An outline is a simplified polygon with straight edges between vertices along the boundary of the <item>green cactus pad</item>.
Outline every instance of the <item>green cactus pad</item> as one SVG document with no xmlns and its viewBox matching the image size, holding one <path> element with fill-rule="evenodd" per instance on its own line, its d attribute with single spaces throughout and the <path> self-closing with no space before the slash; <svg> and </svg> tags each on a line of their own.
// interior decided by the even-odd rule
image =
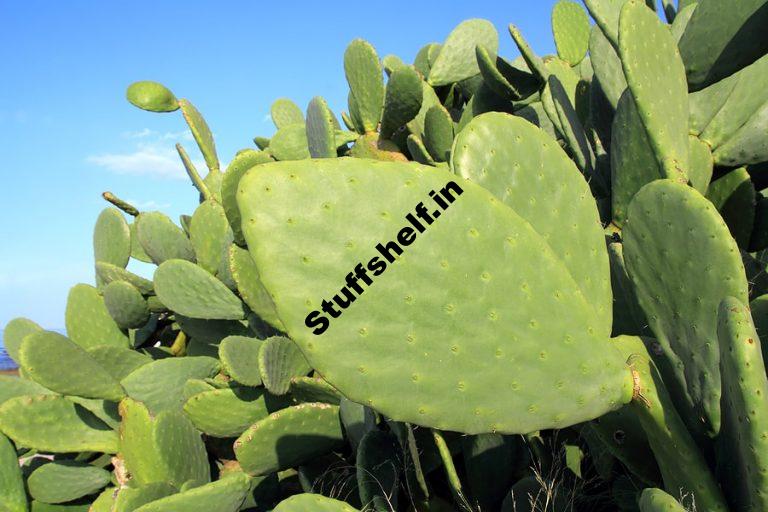
<svg viewBox="0 0 768 512">
<path fill-rule="evenodd" d="M 400 148 L 393 142 L 385 139 L 381 139 L 377 133 L 372 132 L 359 136 L 349 153 L 350 157 L 372 159 L 386 161 L 407 161 L 406 157 L 400 152 Z"/>
<path fill-rule="evenodd" d="M 455 173 L 471 180 L 486 188 L 523 218 L 543 237 L 579 286 L 584 297 L 594 308 L 595 328 L 600 335 L 608 337 L 611 329 L 611 298 L 609 269 L 603 234 L 594 200 L 583 177 L 555 141 L 526 121 L 503 113 L 486 113 L 472 120 L 456 138 L 451 165 Z M 557 219 L 570 218 L 574 223 L 565 230 Z M 537 172 L 538 180 L 525 178 Z"/>
<path fill-rule="evenodd" d="M 7 437 L 0 433 L 0 511 L 5 512 L 28 512 L 27 498 L 24 483 L 17 453 L 15 448 Z"/>
<path fill-rule="evenodd" d="M 122 329 L 136 329 L 146 324 L 150 316 L 150 312 L 146 301 L 138 289 L 126 281 L 113 281 L 103 288 L 103 296 L 104 304 L 116 324 Z"/>
<path fill-rule="evenodd" d="M 64 397 L 53 395 L 37 395 L 12 398 L 0 406 L 0 430 L 19 445 L 44 451 L 59 453 L 90 451 L 109 453 L 117 453 L 118 435 L 87 410 Z"/>
<path fill-rule="evenodd" d="M 192 217 L 189 229 L 189 238 L 195 253 L 197 264 L 215 276 L 220 266 L 223 253 L 233 238 L 233 234 L 228 222 L 224 209 L 218 201 L 209 199 L 199 205 Z"/>
<path fill-rule="evenodd" d="M 483 45 L 478 45 L 476 49 L 476 56 L 481 75 L 485 84 L 501 97 L 512 101 L 528 97 L 539 88 L 539 80 L 533 76 L 530 72 L 519 69 L 500 57 L 493 55 Z"/>
<path fill-rule="evenodd" d="M 450 154 L 454 136 L 454 123 L 448 111 L 441 105 L 435 105 L 428 110 L 425 116 L 424 123 L 424 145 L 433 159 L 438 162 L 444 162 L 450 160 Z"/>
<path fill-rule="evenodd" d="M 235 243 L 239 245 L 246 245 L 242 233 L 240 213 L 236 203 L 236 195 L 237 187 L 241 178 L 248 169 L 258 164 L 273 161 L 267 152 L 247 150 L 246 151 L 238 153 L 228 166 L 226 171 L 223 176 L 221 188 L 222 202 L 223 207 L 233 233 Z"/>
<path fill-rule="evenodd" d="M 741 248 L 747 250 L 755 221 L 756 192 L 747 169 L 742 167 L 730 172 L 709 184 L 706 196 L 717 209 L 730 230 L 731 234 Z"/>
<path fill-rule="evenodd" d="M 356 39 L 349 44 L 344 55 L 344 66 L 346 78 L 350 88 L 350 92 L 356 106 L 356 113 L 350 107 L 350 112 L 353 116 L 358 118 L 363 132 L 370 132 L 375 131 L 381 117 L 383 109 L 385 92 L 382 68 L 376 51 L 370 43 L 361 39 Z"/>
<path fill-rule="evenodd" d="M 131 84 L 128 88 L 126 93 L 126 97 L 129 102 L 135 106 L 141 109 L 153 112 L 171 112 L 177 110 L 179 106 L 177 99 L 171 91 L 163 85 L 157 82 L 149 81 L 139 81 Z"/>
<path fill-rule="evenodd" d="M 677 412 L 655 366 L 650 360 L 641 340 L 634 337 L 623 337 L 626 352 L 634 353 L 629 360 L 639 379 L 638 398 L 632 401 L 632 407 L 636 413 L 645 432 L 661 472 L 665 488 L 670 492 L 686 494 L 700 509 L 716 512 L 726 512 L 727 508 L 718 486 L 705 460 Z"/>
<path fill-rule="evenodd" d="M 161 264 L 156 270 L 154 276 L 154 285 L 157 296 L 168 308 L 182 315 L 202 319 L 237 320 L 246 317 L 242 302 L 223 283 L 195 264 L 184 260 L 172 259 Z"/>
<path fill-rule="evenodd" d="M 214 141 L 212 134 L 206 122 L 200 113 L 192 103 L 185 99 L 182 99 L 178 102 L 184 118 L 203 156 L 207 166 L 211 172 L 216 172 L 220 169 Z"/>
<path fill-rule="evenodd" d="M 234 445 L 235 454 L 243 470 L 249 474 L 259 476 L 296 466 L 311 460 L 330 451 L 341 444 L 343 437 L 338 406 L 318 403 L 307 403 L 287 408 L 274 413 L 264 419 L 257 422 L 240 436 Z"/>
<path fill-rule="evenodd" d="M 140 214 L 135 222 L 137 237 L 143 249 L 153 262 L 158 265 L 169 259 L 182 259 L 194 261 L 194 250 L 184 231 L 173 223 L 167 216 L 159 212 L 149 212 Z"/>
<path fill-rule="evenodd" d="M 463 432 L 529 432 L 543 426 L 563 426 L 596 417 L 627 402 L 632 380 L 621 355 L 610 348 L 610 284 L 602 232 L 589 191 L 578 170 L 558 155 L 551 163 L 561 173 L 553 180 L 561 191 L 566 181 L 574 192 L 562 198 L 558 219 L 573 207 L 585 219 L 576 223 L 579 234 L 594 231 L 593 249 L 574 236 L 576 247 L 585 247 L 583 257 L 567 259 L 589 267 L 582 281 L 586 290 L 595 290 L 595 304 L 587 301 L 567 267 L 545 240 L 528 222 L 477 185 L 462 181 L 463 193 L 398 262 L 332 324 L 327 339 L 313 334 L 305 325 L 305 316 L 337 292 L 346 272 L 375 255 L 375 244 L 392 240 L 407 221 L 402 217 L 420 201 L 430 202 L 428 191 L 439 190 L 457 177 L 444 170 L 408 164 L 343 159 L 271 164 L 258 167 L 243 178 L 238 197 L 250 250 L 292 339 L 298 343 L 312 367 L 341 393 L 396 420 Z M 493 376 L 495 366 L 516 379 L 501 388 Z M 534 192 L 525 195 L 523 213 L 535 196 L 542 205 L 553 199 Z M 540 339 L 564 340 L 541 349 Z M 479 288 L 467 287 L 468 276 L 476 276 Z M 469 252 L 455 253 L 456 244 L 468 244 Z M 301 215 L 286 205 L 303 204 Z M 552 140 L 542 154 L 549 155 L 556 143 Z M 549 239 L 573 236 L 559 231 Z M 479 252 L 488 256 L 480 260 L 469 255 Z M 551 207 L 533 212 L 551 215 Z M 376 188 L 375 196 L 364 192 Z"/>
<path fill-rule="evenodd" d="M 403 66 L 394 70 L 390 76 L 386 87 L 385 98 L 380 129 L 381 136 L 386 139 L 391 139 L 397 130 L 414 119 L 421 109 L 423 94 L 422 81 L 416 70 L 408 66 Z"/>
<path fill-rule="evenodd" d="M 19 354 L 21 366 L 28 377 L 51 390 L 64 394 L 118 401 L 126 395 L 119 382 L 82 348 L 64 336 L 52 331 L 40 331 L 28 335 L 20 347 Z"/>
<path fill-rule="evenodd" d="M 640 512 L 684 512 L 687 510 L 672 496 L 660 489 L 654 488 L 646 488 L 641 492 L 638 504 Z"/>
<path fill-rule="evenodd" d="M 242 336 L 228 336 L 222 340 L 219 346 L 219 357 L 223 366 L 224 372 L 237 382 L 246 386 L 261 386 L 262 380 L 258 364 L 260 348 L 264 342 L 259 339 Z"/>
<path fill-rule="evenodd" d="M 100 345 L 109 345 L 123 347 L 128 347 L 128 337 L 115 322 L 107 309 L 103 298 L 97 289 L 85 284 L 78 284 L 71 288 L 68 296 L 65 317 L 65 324 L 68 337 L 83 348 L 89 348 Z"/>
<path fill-rule="evenodd" d="M 709 185 L 713 174 L 714 166 L 713 156 L 708 144 L 702 141 L 697 136 L 689 135 L 689 180 L 691 185 L 702 194 L 706 194 Z"/>
<path fill-rule="evenodd" d="M 647 327 L 648 323 L 644 313 L 637 301 L 636 294 L 626 269 L 623 253 L 623 247 L 621 243 L 614 242 L 608 244 L 608 251 L 611 270 L 611 283 L 614 299 L 612 336 L 625 335 L 636 335 L 647 334 Z"/>
<path fill-rule="evenodd" d="M 96 271 L 98 277 L 105 286 L 114 281 L 124 281 L 131 284 L 139 290 L 142 295 L 149 295 L 154 293 L 152 281 L 148 280 L 125 269 L 109 263 L 100 261 L 96 263 Z"/>
<path fill-rule="evenodd" d="M 356 451 L 359 444 L 366 433 L 376 428 L 377 420 L 377 415 L 373 410 L 365 406 L 351 401 L 343 397 L 340 402 L 339 415 L 343 425 L 348 440 L 354 451 Z"/>
<path fill-rule="evenodd" d="M 758 337 L 748 308 L 737 299 L 728 296 L 720 304 L 718 318 L 718 332 L 721 360 L 723 391 L 723 427 L 719 437 L 720 453 L 728 455 L 719 460 L 721 482 L 735 510 L 768 510 L 768 411 L 765 406 L 768 393 L 768 380 L 761 350 L 761 341 Z"/>
<path fill-rule="evenodd" d="M 94 259 L 98 262 L 106 262 L 124 268 L 128 263 L 131 251 L 131 241 L 130 228 L 123 215 L 117 208 L 106 208 L 100 214 L 94 227 L 93 238 Z"/>
<path fill-rule="evenodd" d="M 712 148 L 714 161 L 719 165 L 734 167 L 739 165 L 762 162 L 768 158 L 768 148 L 762 135 L 768 127 L 764 112 L 768 107 L 768 102 L 763 94 L 759 93 L 768 86 L 768 55 L 728 78 L 690 95 L 691 121 L 691 129 Z"/>
<path fill-rule="evenodd" d="M 340 501 L 317 494 L 305 493 L 307 494 L 298 494 L 290 497 L 280 502 L 273 512 L 304 512 L 310 510 L 314 512 L 360 512 L 344 501 Z"/>
<path fill-rule="evenodd" d="M 668 28 L 642 0 L 629 0 L 622 7 L 619 26 L 619 52 L 627 82 L 635 101 L 640 118 L 663 173 L 666 178 L 686 181 L 689 167 L 688 150 L 688 98 L 684 66 Z"/>
<path fill-rule="evenodd" d="M 184 402 L 183 387 L 187 380 L 196 378 L 201 379 L 211 377 L 216 374 L 219 368 L 218 360 L 208 357 L 200 356 L 196 357 L 172 358 L 161 359 L 142 366 L 130 374 L 121 381 L 122 386 L 130 397 L 144 403 L 154 415 L 166 410 L 180 410 Z"/>
<path fill-rule="evenodd" d="M 109 510 L 112 512 L 132 512 L 143 505 L 176 493 L 176 489 L 169 485 L 161 482 L 135 487 L 126 486 L 119 489 L 116 494 L 113 505 Z"/>
<path fill-rule="evenodd" d="M 597 80 L 601 89 L 604 93 L 606 98 L 611 106 L 616 109 L 620 98 L 627 86 L 620 60 L 614 48 L 597 25 L 591 29 L 589 45 L 589 50 L 591 57 L 591 61 L 594 71 L 594 76 Z"/>
<path fill-rule="evenodd" d="M 567 62 L 572 66 L 579 64 L 586 56 L 589 44 L 590 32 L 589 20 L 585 11 L 579 4 L 570 0 L 559 0 L 553 8 L 551 22 L 554 39 L 559 57 Z"/>
<path fill-rule="evenodd" d="M 260 318 L 278 330 L 284 330 L 284 326 L 276 314 L 274 303 L 261 282 L 258 271 L 248 251 L 239 247 L 231 246 L 229 256 L 230 270 L 237 287 L 238 292 L 243 300 L 253 312 L 257 314 Z"/>
<path fill-rule="evenodd" d="M 411 134 L 407 137 L 406 144 L 412 160 L 425 165 L 435 166 L 436 162 L 432 158 L 425 146 L 423 140 L 417 135 Z"/>
<path fill-rule="evenodd" d="M 44 503 L 53 504 L 65 503 L 95 493 L 105 487 L 111 481 L 111 473 L 101 468 L 86 464 L 72 461 L 57 461 L 44 464 L 32 472 L 27 481 L 29 492 L 33 499 Z"/>
<path fill-rule="evenodd" d="M 120 381 L 135 370 L 144 365 L 153 362 L 151 358 L 139 352 L 125 348 L 106 345 L 100 345 L 87 350 L 88 355 L 92 358 L 117 381 Z"/>
<path fill-rule="evenodd" d="M 136 223 L 134 220 L 129 226 L 131 234 L 131 257 L 139 261 L 148 263 L 152 263 L 151 259 L 146 253 L 141 245 L 140 241 L 139 241 L 136 227 Z"/>
<path fill-rule="evenodd" d="M 135 512 L 177 512 L 181 510 L 188 512 L 208 512 L 214 510 L 218 512 L 238 512 L 250 488 L 250 479 L 245 475 L 233 475 L 228 477 L 202 486 L 189 489 L 177 494 L 171 495 L 152 502 L 135 509 Z"/>
<path fill-rule="evenodd" d="M 720 379 L 716 312 L 723 294 L 729 294 L 747 302 L 747 284 L 744 269 L 736 243 L 712 204 L 692 188 L 669 180 L 658 180 L 641 188 L 630 204 L 627 222 L 623 232 L 625 262 L 642 307 L 669 363 L 675 368 L 677 383 L 667 383 L 686 392 L 688 406 L 695 405 L 698 418 L 703 415 L 708 429 L 713 434 L 719 431 L 720 417 Z M 704 268 L 690 264 L 702 254 L 708 254 Z"/>
<path fill-rule="evenodd" d="M 337 390 L 320 377 L 313 377 L 304 376 L 300 377 L 295 377 L 291 379 L 290 392 L 292 397 L 299 402 L 305 403 L 318 402 L 339 405 L 341 400 L 341 396 Z"/>
<path fill-rule="evenodd" d="M 482 45 L 493 55 L 498 54 L 498 34 L 492 23 L 483 19 L 470 19 L 462 22 L 450 33 L 430 67 L 428 79 L 429 84 L 433 86 L 445 85 L 461 81 L 479 74 L 480 71 L 476 59 L 475 50 L 478 45 Z"/>
<path fill-rule="evenodd" d="M 275 336 L 266 339 L 259 348 L 258 364 L 264 386 L 271 392 L 277 395 L 283 395 L 289 391 L 292 378 L 306 375 L 311 369 L 300 349 L 291 339 L 279 336 Z"/>
<path fill-rule="evenodd" d="M 276 132 L 271 140 L 269 148 L 269 152 L 275 159 L 280 161 L 289 160 L 301 160 L 310 158 L 306 129 L 305 124 L 294 124 L 282 127 Z"/>
<path fill-rule="evenodd" d="M 173 486 L 178 489 L 186 482 L 192 481 L 200 485 L 210 481 L 210 477 L 206 451 L 199 434 L 184 415 L 177 411 L 165 411 L 153 417 L 143 403 L 129 399 L 120 402 L 120 415 L 122 419 L 120 427 L 120 455 L 134 483 L 141 485 L 162 482 Z"/>
<path fill-rule="evenodd" d="M 534 52 L 522 35 L 517 27 L 511 24 L 507 27 L 509 32 L 519 50 L 524 61 L 529 69 L 537 79 L 543 82 L 549 74 L 545 68 L 541 59 Z"/>
<path fill-rule="evenodd" d="M 307 111 L 306 131 L 307 143 L 310 156 L 314 158 L 329 158 L 336 157 L 336 153 L 337 143 L 335 139 L 335 124 L 337 122 L 325 99 L 317 95 L 310 102 Z"/>
<path fill-rule="evenodd" d="M 215 389 L 196 394 L 189 398 L 184 406 L 184 411 L 197 429 L 210 436 L 226 438 L 239 436 L 249 427 L 258 421 L 266 417 L 272 412 L 277 409 L 276 405 L 285 401 L 274 400 L 266 394 L 266 390 L 240 387 L 225 389 Z"/>
<path fill-rule="evenodd" d="M 19 317 L 11 320 L 7 323 L 3 332 L 3 343 L 5 350 L 10 357 L 18 364 L 19 360 L 18 351 L 25 337 L 28 335 L 42 330 L 42 327 L 33 321 L 23 317 Z"/>
<path fill-rule="evenodd" d="M 610 157 L 611 167 L 611 191 L 612 221 L 621 228 L 626 220 L 628 207 L 633 197 L 644 185 L 662 177 L 658 162 L 652 149 L 638 112 L 635 102 L 629 90 L 626 90 L 619 100 L 611 129 Z"/>
<path fill-rule="evenodd" d="M 372 430 L 363 437 L 358 448 L 356 456 L 356 466 L 358 487 L 361 501 L 367 510 L 384 511 L 397 510 L 401 467 L 399 459 L 402 450 L 396 438 L 392 433 L 376 430 Z"/>
<path fill-rule="evenodd" d="M 27 379 L 9 375 L 0 375 L 0 405 L 12 398 L 23 396 L 47 394 L 57 394 L 52 391 L 47 389 L 33 381 Z"/>
<path fill-rule="evenodd" d="M 270 115 L 275 126 L 278 130 L 286 126 L 293 124 L 303 124 L 305 121 L 303 113 L 300 107 L 294 102 L 287 98 L 279 98 L 273 102 L 270 108 Z"/>
<path fill-rule="evenodd" d="M 619 22 L 621 9 L 627 0 L 584 0 L 584 4 L 592 17 L 605 36 L 617 50 L 619 46 Z"/>
<path fill-rule="evenodd" d="M 768 11 L 763 0 L 742 0 L 736 3 L 725 0 L 701 0 L 693 13 L 679 42 L 680 52 L 684 61 L 688 82 L 692 90 L 697 90 L 729 76 L 763 56 L 768 50 L 768 43 L 760 36 L 768 20 Z"/>
<path fill-rule="evenodd" d="M 577 166 L 592 185 L 595 190 L 600 192 L 600 196 L 604 196 L 608 192 L 608 187 L 602 176 L 597 173 L 596 167 L 595 156 L 589 142 L 587 134 L 565 89 L 556 75 L 550 75 L 544 92 L 550 96 L 555 109 L 558 125 L 572 157 Z"/>
</svg>

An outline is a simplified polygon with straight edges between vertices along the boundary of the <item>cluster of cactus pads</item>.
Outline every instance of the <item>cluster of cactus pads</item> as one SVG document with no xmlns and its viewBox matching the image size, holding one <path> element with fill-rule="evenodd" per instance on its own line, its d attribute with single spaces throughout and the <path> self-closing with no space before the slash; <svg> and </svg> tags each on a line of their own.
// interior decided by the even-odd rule
<svg viewBox="0 0 768 512">
<path fill-rule="evenodd" d="M 768 98 L 768 2 L 760 0 L 663 1 L 661 12 L 642 0 L 560 0 L 551 14 L 557 55 L 537 57 L 515 26 L 508 29 L 522 56 L 512 61 L 498 55 L 498 33 L 490 22 L 474 18 L 457 25 L 444 42 L 425 45 L 410 65 L 392 54 L 381 59 L 369 42 L 354 39 L 343 57 L 350 93 L 341 125 L 323 97 L 314 97 L 305 112 L 289 99 L 276 100 L 270 111 L 277 130 L 271 138 L 257 137 L 221 170 L 210 129 L 196 108 L 156 82 L 137 82 L 128 88 L 128 101 L 153 113 L 181 111 L 208 168 L 203 178 L 181 145 L 177 150 L 200 197 L 199 207 L 177 225 L 163 213 L 141 211 L 110 193 L 94 228 L 95 285 L 77 284 L 68 295 L 65 337 L 20 317 L 7 324 L 4 343 L 21 376 L 0 376 L 0 512 L 328 511 L 768 511 L 768 382 L 760 336 L 768 326 Z M 377 244 L 396 239 L 414 205 L 454 180 L 464 192 L 364 293 L 340 286 L 349 270 L 370 259 Z M 345 310 L 318 336 L 304 322 L 326 300 Z M 156 265 L 152 281 L 126 269 L 132 259 Z"/>
</svg>

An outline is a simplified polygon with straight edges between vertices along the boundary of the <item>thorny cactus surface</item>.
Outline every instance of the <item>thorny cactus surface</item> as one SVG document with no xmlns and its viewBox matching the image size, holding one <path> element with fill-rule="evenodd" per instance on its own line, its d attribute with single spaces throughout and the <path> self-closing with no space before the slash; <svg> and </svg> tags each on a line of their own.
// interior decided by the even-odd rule
<svg viewBox="0 0 768 512">
<path fill-rule="evenodd" d="M 69 292 L 65 337 L 19 317 L 5 327 L 5 344 L 21 376 L 0 376 L 0 511 L 366 511 L 678 510 L 763 512 L 768 510 L 768 382 L 760 337 L 768 327 L 768 200 L 764 195 L 768 158 L 768 40 L 764 35 L 768 6 L 761 0 L 663 2 L 663 14 L 645 1 L 584 0 L 586 5 L 560 0 L 551 14 L 557 55 L 538 57 L 513 25 L 508 29 L 522 56 L 512 61 L 498 54 L 497 30 L 486 20 L 463 21 L 442 42 L 424 45 L 411 65 L 356 38 L 342 57 L 350 91 L 342 125 L 321 96 L 302 109 L 283 97 L 270 108 L 277 132 L 242 150 L 222 170 L 209 127 L 195 106 L 156 82 L 136 82 L 128 88 L 127 100 L 146 111 L 182 113 L 208 168 L 203 178 L 181 145 L 178 153 L 200 196 L 200 205 L 178 225 L 160 212 L 142 212 L 110 193 L 94 230 L 95 285 L 78 284 Z M 131 259 L 157 265 L 151 281 L 126 269 Z"/>
</svg>

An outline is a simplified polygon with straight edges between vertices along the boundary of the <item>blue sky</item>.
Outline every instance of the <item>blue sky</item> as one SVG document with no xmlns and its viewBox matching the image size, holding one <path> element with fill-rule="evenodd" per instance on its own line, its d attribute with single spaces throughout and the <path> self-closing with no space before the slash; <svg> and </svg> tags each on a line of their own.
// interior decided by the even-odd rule
<svg viewBox="0 0 768 512">
<path fill-rule="evenodd" d="M 442 41 L 461 20 L 476 17 L 490 19 L 500 32 L 500 54 L 513 59 L 518 54 L 505 28 L 514 22 L 540 55 L 554 52 L 549 17 L 553 1 L 392 1 L 384 3 L 339 3 L 332 9 L 327 2 L 91 1 L 0 1 L 0 154 L 3 197 L 0 203 L 0 328 L 14 316 L 28 316 L 48 328 L 62 327 L 67 291 L 72 284 L 92 281 L 91 227 L 104 204 L 99 193 L 108 189 L 145 210 L 158 209 L 175 218 L 194 209 L 197 197 L 177 160 L 172 146 L 179 140 L 199 159 L 179 113 L 155 115 L 133 108 L 123 99 L 126 85 L 142 79 L 158 80 L 170 87 L 178 97 L 189 98 L 205 116 L 215 136 L 220 159 L 225 165 L 240 148 L 251 147 L 254 135 L 270 136 L 274 129 L 268 117 L 270 102 L 285 95 L 304 107 L 314 95 L 323 95 L 337 114 L 345 108 L 347 91 L 342 58 L 347 43 L 358 36 L 371 41 L 381 57 L 392 52 L 410 63 L 422 44 Z"/>
</svg>

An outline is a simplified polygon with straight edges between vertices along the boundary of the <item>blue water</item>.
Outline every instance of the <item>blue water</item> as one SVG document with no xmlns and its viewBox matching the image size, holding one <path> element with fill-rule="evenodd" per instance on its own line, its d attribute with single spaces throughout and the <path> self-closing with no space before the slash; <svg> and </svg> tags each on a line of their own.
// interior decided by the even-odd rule
<svg viewBox="0 0 768 512">
<path fill-rule="evenodd" d="M 18 366 L 9 358 L 5 350 L 3 343 L 3 330 L 0 330 L 0 370 L 5 370 L 14 369 Z"/>
</svg>

